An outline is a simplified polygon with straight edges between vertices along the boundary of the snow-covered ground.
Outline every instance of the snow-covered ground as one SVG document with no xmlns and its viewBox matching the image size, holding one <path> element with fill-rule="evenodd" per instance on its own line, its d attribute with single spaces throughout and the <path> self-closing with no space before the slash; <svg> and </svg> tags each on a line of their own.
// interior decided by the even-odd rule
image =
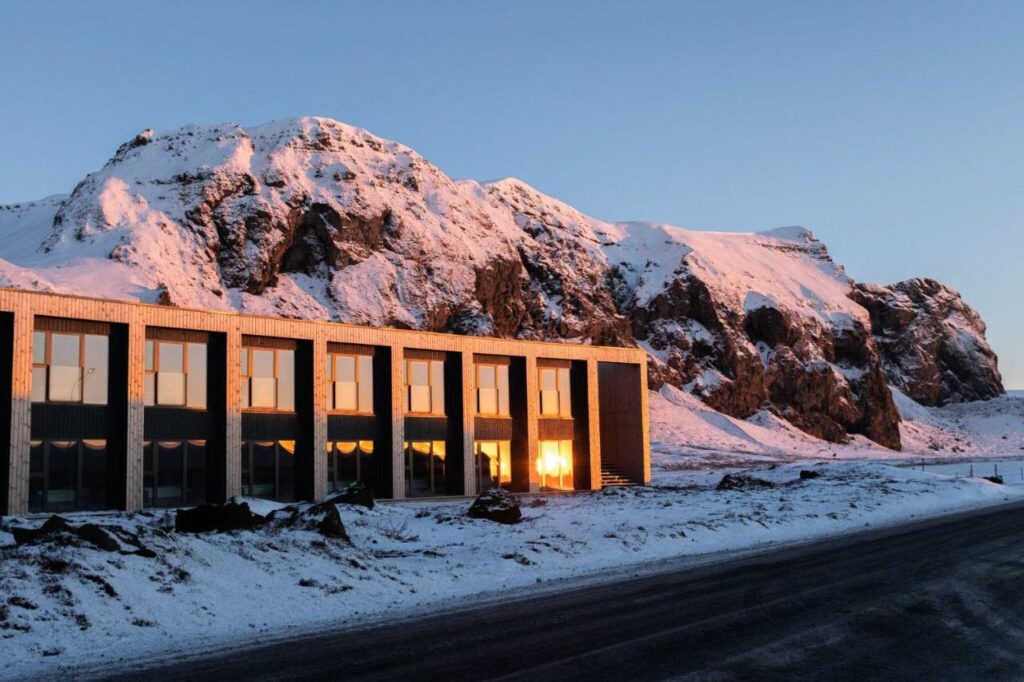
<svg viewBox="0 0 1024 682">
<path fill-rule="evenodd" d="M 922 472 L 919 453 L 909 457 L 860 441 L 839 447 L 820 442 L 765 414 L 739 421 L 714 413 L 684 393 L 668 389 L 651 396 L 654 481 L 651 487 L 610 489 L 599 493 L 523 497 L 524 521 L 512 527 L 466 517 L 466 501 L 436 501 L 379 505 L 374 509 L 339 507 L 352 544 L 303 530 L 275 529 L 195 536 L 167 532 L 174 520 L 170 512 L 89 517 L 97 523 L 129 529 L 157 556 L 122 555 L 79 546 L 14 546 L 9 527 L 40 522 L 6 518 L 0 528 L 0 679 L 65 677 L 153 654 L 191 653 L 234 643 L 250 643 L 332 625 L 365 623 L 373 619 L 447 606 L 468 605 L 511 591 L 562 588 L 630 570 L 643 571 L 654 562 L 814 539 L 968 508 L 1024 499 L 1024 487 L 1011 479 L 1020 475 L 1024 396 L 937 410 L 906 410 L 905 428 L 937 429 L 949 436 L 947 450 L 923 450 L 930 458 Z M 767 487 L 724 491 L 715 489 L 724 473 L 738 471 L 768 482 Z M 989 475 L 999 465 L 1008 486 L 965 476 L 964 454 L 975 454 L 975 476 Z M 252 501 L 262 514 L 276 505 Z M 800 470 L 814 471 L 820 476 L 801 480 Z M 985 437 L 977 445 L 967 442 L 970 433 Z"/>
</svg>

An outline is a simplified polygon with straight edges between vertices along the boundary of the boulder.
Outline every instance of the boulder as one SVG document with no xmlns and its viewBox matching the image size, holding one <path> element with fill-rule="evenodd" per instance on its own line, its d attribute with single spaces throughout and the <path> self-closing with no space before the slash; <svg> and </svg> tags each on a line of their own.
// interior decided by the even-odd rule
<svg viewBox="0 0 1024 682">
<path fill-rule="evenodd" d="M 800 480 L 809 480 L 818 478 L 821 476 L 820 472 L 815 471 L 811 470 L 801 470 L 799 473 Z"/>
<path fill-rule="evenodd" d="M 117 552 L 124 555 L 134 554 L 150 558 L 157 556 L 142 544 L 137 534 L 118 527 L 107 527 L 92 523 L 87 523 L 75 526 L 59 515 L 53 515 L 39 528 L 34 529 L 15 527 L 11 529 L 17 545 L 56 544 L 66 546 L 88 546 L 106 552 Z"/>
<path fill-rule="evenodd" d="M 726 474 L 716 486 L 716 490 L 720 491 L 745 490 L 757 490 L 775 488 L 776 484 L 766 480 L 743 474 Z"/>
<path fill-rule="evenodd" d="M 367 486 L 361 482 L 356 482 L 351 484 L 336 495 L 327 499 L 325 504 L 348 504 L 362 506 L 373 510 L 374 502 L 372 490 Z"/>
<path fill-rule="evenodd" d="M 187 509 L 179 509 L 176 513 L 174 530 L 185 533 L 224 532 L 257 528 L 267 522 L 267 518 L 251 511 L 247 503 L 231 501 L 225 504 L 206 504 Z"/>
<path fill-rule="evenodd" d="M 500 489 L 490 489 L 480 494 L 470 507 L 467 514 L 470 518 L 486 519 L 504 524 L 517 524 L 522 518 L 522 513 L 518 502 L 514 496 Z"/>
<path fill-rule="evenodd" d="M 266 517 L 268 521 L 278 527 L 293 528 L 315 531 L 326 537 L 340 539 L 346 542 L 350 541 L 338 510 L 334 503 L 328 501 L 310 505 L 306 504 L 293 505 L 276 510 Z"/>
</svg>

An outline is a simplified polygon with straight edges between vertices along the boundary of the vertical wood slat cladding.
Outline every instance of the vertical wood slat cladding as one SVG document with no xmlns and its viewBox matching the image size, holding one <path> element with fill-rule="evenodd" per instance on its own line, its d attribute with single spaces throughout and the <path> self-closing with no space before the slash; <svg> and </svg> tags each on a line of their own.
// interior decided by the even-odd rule
<svg viewBox="0 0 1024 682">
<path fill-rule="evenodd" d="M 462 440 L 462 450 L 463 474 L 462 488 L 465 495 L 473 495 L 478 494 L 474 457 L 475 430 L 476 392 L 474 369 L 474 355 L 467 353 L 459 353 L 460 365 L 455 373 L 455 380 L 460 383 L 461 403 L 461 422 L 458 426 Z"/>
<path fill-rule="evenodd" d="M 586 363 L 587 379 L 587 390 L 588 430 L 586 436 L 589 442 L 590 480 L 590 490 L 601 490 L 601 430 L 599 400 L 599 386 L 598 363 L 593 359 L 588 359 Z"/>
<path fill-rule="evenodd" d="M 602 461 L 619 468 L 627 477 L 638 482 L 649 482 L 649 457 L 643 432 L 644 424 L 641 412 L 637 407 L 637 397 L 642 387 L 641 376 L 643 372 L 640 365 L 605 362 L 601 362 L 598 369 L 599 385 L 600 428 Z"/>
<path fill-rule="evenodd" d="M 134 511 L 143 509 L 145 387 L 145 352 L 146 326 L 140 318 L 140 310 L 134 309 L 127 325 L 122 323 L 112 325 L 110 336 L 110 363 L 108 404 L 116 422 L 123 415 L 123 422 L 116 424 L 117 435 L 108 441 L 108 452 L 124 465 L 123 490 L 124 508 Z"/>
<path fill-rule="evenodd" d="M 374 457 L 388 473 L 378 479 L 381 496 L 400 498 L 404 493 L 403 453 L 404 427 L 404 401 L 400 362 L 406 353 L 443 357 L 448 353 L 459 353 L 461 370 L 456 378 L 460 400 L 462 488 L 471 490 L 473 431 L 472 377 L 465 377 L 466 359 L 478 355 L 509 359 L 512 376 L 521 376 L 522 395 L 517 396 L 516 381 L 510 387 L 513 415 L 513 452 L 521 451 L 526 461 L 518 478 L 528 477 L 536 461 L 539 408 L 537 377 L 538 355 L 543 356 L 543 363 L 614 362 L 642 367 L 646 357 L 642 350 L 461 336 L 393 329 L 379 329 L 314 321 L 259 317 L 227 312 L 193 310 L 121 301 L 112 301 L 0 288 L 0 311 L 11 321 L 9 406 L 3 403 L 3 422 L 9 419 L 5 474 L 0 474 L 0 492 L 6 492 L 0 511 L 19 514 L 27 510 L 29 450 L 31 431 L 31 342 L 36 318 L 53 320 L 52 324 L 126 329 L 125 350 L 118 353 L 124 373 L 111 403 L 118 402 L 122 482 L 118 486 L 125 507 L 136 508 L 141 504 L 142 472 L 142 442 L 145 424 L 143 350 L 148 327 L 152 336 L 203 334 L 210 336 L 208 398 L 211 434 L 209 438 L 211 499 L 222 499 L 239 494 L 241 433 L 239 353 L 243 335 L 292 343 L 305 341 L 313 343 L 311 447 L 315 455 L 326 442 L 325 380 L 322 355 L 326 342 L 375 348 L 375 373 L 391 380 L 375 385 L 375 403 L 382 400 L 389 409 L 378 411 L 379 426 Z M 591 460 L 597 453 L 600 392 L 596 382 L 587 382 L 588 401 Z M 641 435 L 644 479 L 649 479 L 648 433 Z M 312 457 L 313 486 L 319 486 L 324 458 Z M 632 407 L 646 407 L 646 394 L 631 398 Z M 649 419 L 644 412 L 638 419 L 645 429 Z M 639 371 L 639 386 L 644 389 L 646 377 Z M 518 397 L 523 413 L 516 417 Z"/>
<path fill-rule="evenodd" d="M 326 449 L 328 431 L 327 416 L 327 376 L 325 359 L 328 347 L 325 331 L 322 327 L 316 330 L 316 335 L 310 346 L 311 353 L 310 360 L 312 364 L 310 371 L 312 382 L 312 402 L 310 406 L 310 419 L 312 423 L 311 435 L 312 439 L 310 456 L 311 460 L 309 470 L 312 477 L 312 499 L 321 499 L 327 494 L 327 472 Z"/>
</svg>

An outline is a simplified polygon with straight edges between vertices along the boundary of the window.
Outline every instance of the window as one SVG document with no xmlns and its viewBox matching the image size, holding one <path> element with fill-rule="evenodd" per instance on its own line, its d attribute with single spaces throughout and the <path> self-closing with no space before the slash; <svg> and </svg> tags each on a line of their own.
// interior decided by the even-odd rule
<svg viewBox="0 0 1024 682">
<path fill-rule="evenodd" d="M 404 382 L 406 386 L 406 412 L 411 414 L 434 415 L 444 415 L 444 361 L 438 360 L 406 359 L 403 365 L 404 375 Z"/>
<path fill-rule="evenodd" d="M 405 467 L 406 497 L 419 497 L 444 495 L 448 494 L 446 459 L 446 443 L 442 441 L 426 441 L 422 442 L 404 442 L 406 456 Z"/>
<path fill-rule="evenodd" d="M 475 364 L 477 399 L 477 414 L 488 416 L 509 416 L 509 374 L 507 365 L 489 364 Z"/>
<path fill-rule="evenodd" d="M 568 440 L 555 441 L 539 441 L 536 469 L 540 490 L 570 490 L 574 489 L 573 478 L 573 462 L 572 441 Z"/>
<path fill-rule="evenodd" d="M 570 368 L 540 367 L 539 372 L 541 407 L 541 415 L 547 417 L 557 417 L 568 418 L 572 417 L 571 408 Z"/>
<path fill-rule="evenodd" d="M 255 442 L 246 441 L 242 443 L 241 463 L 242 495 L 288 502 L 295 500 L 295 441 L 281 441 Z"/>
<path fill-rule="evenodd" d="M 108 397 L 108 375 L 109 341 L 107 336 L 69 332 L 34 331 L 32 352 L 33 360 L 31 395 L 33 402 L 63 402 L 106 405 Z"/>
<path fill-rule="evenodd" d="M 478 488 L 479 493 L 491 488 L 499 488 L 503 485 L 511 483 L 511 452 L 510 441 L 503 440 L 499 441 L 475 441 L 474 449 Z"/>
<path fill-rule="evenodd" d="M 113 490 L 109 483 L 110 466 L 105 440 L 52 441 L 31 441 L 30 449 L 29 506 L 30 513 L 53 512 L 96 511 L 109 509 L 109 493 Z"/>
<path fill-rule="evenodd" d="M 145 344 L 145 405 L 150 406 L 156 405 L 202 409 L 206 407 L 207 355 L 207 345 L 203 343 L 165 341 L 148 339 Z"/>
<path fill-rule="evenodd" d="M 327 405 L 329 410 L 373 414 L 373 356 L 327 353 Z"/>
<path fill-rule="evenodd" d="M 243 409 L 261 409 L 283 411 L 294 411 L 294 350 L 252 347 L 242 347 L 240 359 L 241 389 L 241 405 Z"/>
<path fill-rule="evenodd" d="M 207 450 L 205 440 L 190 441 L 164 441 L 144 443 L 144 478 L 143 507 L 172 507 L 203 504 L 207 501 Z"/>
<path fill-rule="evenodd" d="M 374 445 L 373 441 L 341 441 L 327 443 L 327 474 L 328 482 L 327 489 L 329 493 L 336 492 L 357 481 L 366 484 L 372 491 L 373 483 L 373 457 Z"/>
</svg>

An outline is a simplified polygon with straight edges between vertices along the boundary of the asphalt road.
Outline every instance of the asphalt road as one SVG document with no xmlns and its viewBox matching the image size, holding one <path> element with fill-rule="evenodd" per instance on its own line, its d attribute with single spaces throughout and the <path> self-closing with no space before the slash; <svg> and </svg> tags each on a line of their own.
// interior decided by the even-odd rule
<svg viewBox="0 0 1024 682">
<path fill-rule="evenodd" d="M 339 630 L 150 669 L 136 668 L 131 674 L 111 679 L 195 680 L 531 680 L 818 680 L 1024 680 L 1024 504 L 979 514 L 966 515 L 772 552 L 753 557 L 452 612 L 360 630 Z"/>
</svg>

